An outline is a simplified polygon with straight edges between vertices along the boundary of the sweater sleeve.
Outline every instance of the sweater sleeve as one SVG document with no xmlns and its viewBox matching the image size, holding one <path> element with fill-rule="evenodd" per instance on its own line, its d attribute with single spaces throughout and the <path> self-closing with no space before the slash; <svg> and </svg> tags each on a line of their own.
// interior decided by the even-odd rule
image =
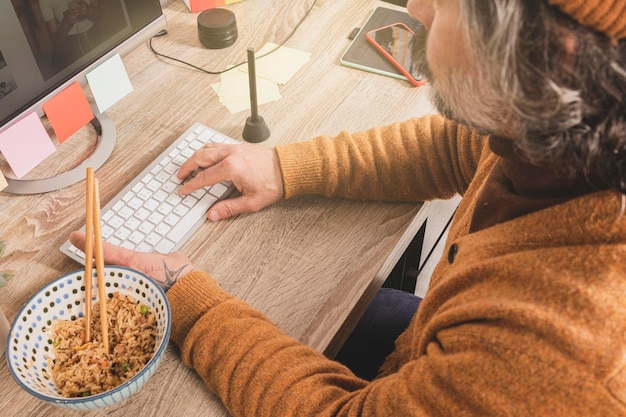
<svg viewBox="0 0 626 417">
<path fill-rule="evenodd" d="M 424 201 L 434 199 L 447 199 L 457 193 L 463 194 L 475 171 L 484 146 L 484 138 L 468 128 L 446 119 L 439 115 L 427 116 L 355 133 L 341 132 L 337 137 L 321 136 L 308 141 L 290 144 L 276 148 L 280 162 L 285 188 L 285 198 L 308 194 L 317 194 L 329 197 L 386 201 Z"/>
<path fill-rule="evenodd" d="M 416 379 L 410 384 L 404 379 L 415 376 L 400 373 L 371 383 L 356 377 L 349 369 L 283 333 L 262 314 L 245 303 L 227 294 L 206 273 L 194 272 L 182 278 L 168 293 L 173 315 L 172 340 L 180 346 L 182 359 L 186 365 L 195 369 L 210 390 L 217 394 L 233 417 L 254 416 L 258 417 L 383 416 L 401 415 L 406 416 L 417 415 L 414 395 Z M 187 303 L 192 296 L 197 302 Z"/>
<path fill-rule="evenodd" d="M 562 341 L 562 337 L 547 337 L 532 330 L 540 320 L 529 320 L 526 326 L 520 326 L 520 317 L 537 317 L 537 306 L 517 303 L 492 297 L 479 297 L 469 303 L 484 318 L 471 320 L 458 315 L 454 306 L 430 326 L 439 328 L 423 354 L 413 353 L 396 371 L 369 382 L 358 378 L 345 367 L 283 333 L 261 313 L 225 292 L 205 273 L 193 272 L 180 279 L 168 292 L 173 314 L 172 340 L 179 345 L 184 363 L 196 371 L 210 390 L 217 394 L 233 417 L 366 417 L 413 416 L 432 417 L 445 415 L 475 417 L 491 415 L 557 415 L 561 416 L 624 415 L 616 412 L 619 407 L 602 386 L 591 382 L 590 368 L 572 360 L 572 356 L 552 340 Z M 485 318 L 485 304 L 489 312 L 504 310 L 508 314 Z M 575 340 L 581 345 L 586 335 L 574 332 Z"/>
</svg>

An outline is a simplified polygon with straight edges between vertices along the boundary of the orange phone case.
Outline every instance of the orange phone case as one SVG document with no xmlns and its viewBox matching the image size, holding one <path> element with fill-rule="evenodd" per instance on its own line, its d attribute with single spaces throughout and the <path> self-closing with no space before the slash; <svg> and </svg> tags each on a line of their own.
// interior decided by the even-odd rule
<svg viewBox="0 0 626 417">
<path fill-rule="evenodd" d="M 376 29 L 372 30 L 366 33 L 366 39 L 387 59 L 404 75 L 409 82 L 415 86 L 420 86 L 426 84 L 427 82 L 426 78 L 418 80 L 414 78 L 403 66 L 397 59 L 384 48 L 383 48 L 375 38 L 375 33 L 383 30 L 390 29 L 393 38 L 395 41 L 400 34 L 393 31 L 393 27 L 397 26 L 401 26 L 403 30 L 414 36 L 416 34 L 407 26 L 403 23 L 399 22 Z M 399 51 L 402 55 L 411 53 L 409 46 L 408 38 L 407 38 L 402 49 Z"/>
</svg>

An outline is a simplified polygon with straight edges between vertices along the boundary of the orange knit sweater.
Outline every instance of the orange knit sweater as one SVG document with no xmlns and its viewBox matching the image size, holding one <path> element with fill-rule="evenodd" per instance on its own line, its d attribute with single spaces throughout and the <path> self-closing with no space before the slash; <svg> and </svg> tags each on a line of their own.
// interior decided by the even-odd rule
<svg viewBox="0 0 626 417">
<path fill-rule="evenodd" d="M 341 133 L 337 138 L 324 137 L 278 148 L 287 197 L 308 194 L 367 199 L 415 201 L 464 194 L 451 228 L 446 251 L 454 244 L 458 250 L 452 264 L 445 255 L 433 275 L 430 288 L 408 330 L 402 334 L 374 382 L 359 380 L 346 368 L 285 335 L 261 313 L 221 290 L 209 275 L 198 271 L 186 275 L 168 292 L 173 314 L 172 339 L 180 346 L 183 361 L 198 372 L 210 390 L 217 393 L 233 416 L 277 417 L 300 416 L 481 416 L 626 416 L 626 219 L 620 217 L 622 197 L 614 192 L 595 192 L 474 232 L 469 232 L 474 206 L 484 182 L 499 158 L 489 151 L 483 138 L 435 115 L 354 134 Z"/>
</svg>

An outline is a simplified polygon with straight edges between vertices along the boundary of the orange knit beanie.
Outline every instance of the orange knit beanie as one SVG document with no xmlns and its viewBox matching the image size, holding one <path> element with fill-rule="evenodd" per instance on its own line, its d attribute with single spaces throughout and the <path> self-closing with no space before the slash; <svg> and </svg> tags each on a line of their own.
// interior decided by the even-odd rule
<svg viewBox="0 0 626 417">
<path fill-rule="evenodd" d="M 626 38 L 626 0 L 548 0 L 548 3 L 557 7 L 583 25 L 604 33 L 615 40 Z"/>
</svg>

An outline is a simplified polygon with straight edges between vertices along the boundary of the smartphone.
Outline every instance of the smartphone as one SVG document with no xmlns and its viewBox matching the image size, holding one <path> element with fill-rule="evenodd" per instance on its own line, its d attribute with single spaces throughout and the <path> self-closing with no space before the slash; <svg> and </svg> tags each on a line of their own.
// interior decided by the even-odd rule
<svg viewBox="0 0 626 417">
<path fill-rule="evenodd" d="M 420 86 L 427 83 L 427 80 L 418 72 L 411 53 L 411 42 L 415 34 L 409 27 L 402 23 L 396 23 L 372 30 L 366 33 L 366 39 L 386 58 L 415 86 Z"/>
</svg>

